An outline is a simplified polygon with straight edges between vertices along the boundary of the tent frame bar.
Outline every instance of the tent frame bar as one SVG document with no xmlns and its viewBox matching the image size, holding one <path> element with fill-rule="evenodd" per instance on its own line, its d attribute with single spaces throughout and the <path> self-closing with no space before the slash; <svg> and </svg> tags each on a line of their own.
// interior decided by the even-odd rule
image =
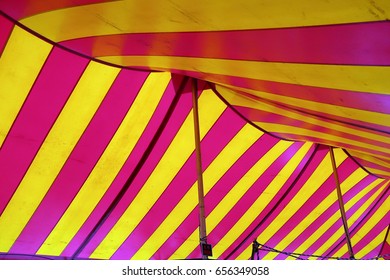
<svg viewBox="0 0 390 280">
<path fill-rule="evenodd" d="M 355 259 L 352 246 L 351 239 L 348 226 L 346 214 L 344 205 L 340 182 L 338 174 L 337 169 L 333 147 L 329 146 L 331 162 L 332 162 L 333 172 L 335 179 L 337 194 L 338 198 L 339 208 L 341 215 L 343 225 L 345 233 L 350 259 Z"/>
<path fill-rule="evenodd" d="M 200 247 L 202 255 L 202 259 L 208 259 L 208 256 L 204 254 L 202 245 L 207 244 L 207 234 L 205 216 L 204 190 L 203 179 L 203 174 L 201 153 L 200 136 L 199 114 L 198 105 L 198 86 L 197 79 L 193 78 L 192 81 L 192 100 L 193 110 L 194 132 L 195 145 L 196 159 L 197 177 L 198 187 L 198 197 L 199 219 L 199 227 Z"/>
</svg>

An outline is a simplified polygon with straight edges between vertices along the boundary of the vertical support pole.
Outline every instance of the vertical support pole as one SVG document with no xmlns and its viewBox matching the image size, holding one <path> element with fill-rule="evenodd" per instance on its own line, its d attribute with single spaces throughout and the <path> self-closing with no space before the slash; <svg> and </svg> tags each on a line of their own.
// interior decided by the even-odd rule
<svg viewBox="0 0 390 280">
<path fill-rule="evenodd" d="M 350 259 L 355 259 L 352 246 L 347 220 L 342 195 L 339 178 L 334 154 L 333 148 L 329 146 L 330 153 L 333 170 L 334 176 L 335 177 L 336 187 L 340 211 L 346 238 L 348 248 L 349 256 L 350 254 Z"/>
<path fill-rule="evenodd" d="M 249 259 L 254 260 L 255 258 L 255 254 L 258 253 L 260 244 L 256 241 L 258 240 L 254 240 L 252 244 L 252 249 L 251 258 Z"/>
<path fill-rule="evenodd" d="M 200 139 L 199 119 L 198 104 L 197 91 L 198 93 L 197 84 L 197 80 L 193 78 L 192 85 L 192 98 L 193 108 L 194 130 L 195 140 L 196 160 L 197 174 L 198 190 L 199 224 L 200 243 L 200 247 L 202 254 L 202 259 L 208 259 L 208 256 L 204 254 L 203 249 L 203 244 L 207 244 L 207 235 L 205 217 L 204 191 L 203 182 L 203 175 L 201 154 Z"/>
<path fill-rule="evenodd" d="M 378 255 L 376 259 L 377 260 L 378 260 L 383 251 L 389 235 L 390 229 L 390 224 L 387 229 L 387 231 L 385 235 L 385 237 L 380 250 Z"/>
</svg>

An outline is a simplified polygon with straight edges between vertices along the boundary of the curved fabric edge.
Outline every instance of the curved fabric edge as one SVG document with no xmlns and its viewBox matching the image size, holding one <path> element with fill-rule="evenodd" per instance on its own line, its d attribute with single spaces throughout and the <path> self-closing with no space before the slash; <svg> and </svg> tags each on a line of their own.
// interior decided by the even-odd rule
<svg viewBox="0 0 390 280">
<path fill-rule="evenodd" d="M 21 28 L 27 32 L 51 45 L 59 48 L 79 56 L 95 62 L 103 64 L 108 66 L 122 69 L 126 69 L 136 71 L 149 72 L 147 73 L 154 72 L 162 72 L 164 71 L 160 71 L 151 69 L 144 69 L 142 68 L 125 66 L 113 63 L 108 62 L 91 56 L 86 55 L 74 50 L 67 47 L 59 43 L 57 43 L 45 37 L 24 25 L 10 16 L 4 12 L 0 10 L 0 16 L 4 17 L 15 25 Z"/>
<path fill-rule="evenodd" d="M 294 142 L 299 142 L 301 141 L 296 141 L 289 139 L 280 137 L 262 128 L 255 124 L 243 115 L 237 110 L 225 99 L 223 97 L 218 91 L 213 83 L 209 82 L 208 83 L 210 87 L 219 98 L 231 109 L 239 116 L 254 127 L 267 134 L 271 135 L 271 136 L 281 140 L 289 141 Z M 341 148 L 347 155 L 350 158 L 361 168 L 367 173 L 367 174 L 372 175 L 377 178 L 384 178 L 378 175 L 371 172 L 366 168 L 357 160 L 345 149 Z"/>
<path fill-rule="evenodd" d="M 371 172 L 366 168 L 354 157 L 344 148 L 341 149 L 346 153 L 348 157 L 352 159 L 355 163 L 367 173 L 370 175 L 372 175 L 377 178 L 385 179 L 385 178 Z"/>
<path fill-rule="evenodd" d="M 218 91 L 216 88 L 214 83 L 208 82 L 208 84 L 209 86 L 222 102 L 223 102 L 234 112 L 240 117 L 247 122 L 247 123 L 263 132 L 277 139 L 292 142 L 300 142 L 302 141 L 297 141 L 280 137 L 280 136 L 275 135 L 272 133 L 264 129 L 257 125 L 247 118 L 242 114 L 224 98 L 223 97 Z"/>
</svg>

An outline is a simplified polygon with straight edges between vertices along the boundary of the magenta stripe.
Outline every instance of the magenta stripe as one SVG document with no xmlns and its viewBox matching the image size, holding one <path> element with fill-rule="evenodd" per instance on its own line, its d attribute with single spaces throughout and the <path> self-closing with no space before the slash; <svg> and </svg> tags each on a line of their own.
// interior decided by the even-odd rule
<svg viewBox="0 0 390 280">
<path fill-rule="evenodd" d="M 268 138 L 268 145 L 264 143 L 266 140 L 261 141 L 256 141 L 237 161 L 223 176 L 210 191 L 205 197 L 206 215 L 207 215 L 214 209 L 216 205 L 245 173 L 246 173 L 251 166 L 256 163 L 261 156 L 267 151 L 270 146 L 278 141 L 278 140 L 266 135 L 262 137 Z M 198 210 L 196 206 L 179 227 L 174 232 L 171 236 L 154 255 L 152 259 L 167 259 L 172 255 L 181 244 L 176 244 L 175 240 L 186 240 L 198 226 Z M 214 139 L 210 139 L 211 142 Z"/>
<path fill-rule="evenodd" d="M 323 140 L 322 138 L 318 138 L 314 136 L 303 136 L 295 134 L 285 133 L 277 133 L 270 131 L 272 134 L 283 139 L 286 139 L 294 141 L 310 142 L 322 144 L 327 144 L 325 145 L 331 146 L 354 150 L 356 151 L 360 151 L 364 153 L 369 154 L 373 156 L 375 155 L 379 155 L 383 157 L 387 157 L 390 155 L 386 153 L 378 150 L 376 150 L 370 149 L 350 144 L 346 143 L 342 143 L 337 141 Z M 386 167 L 382 167 L 382 169 L 384 168 Z"/>
<path fill-rule="evenodd" d="M 10 35 L 12 31 L 14 26 L 13 23 L 0 14 L 0 55 L 1 55 L 6 45 Z"/>
<path fill-rule="evenodd" d="M 389 243 L 385 241 L 384 247 L 383 248 L 380 254 L 382 255 L 386 255 L 385 259 L 390 260 L 390 245 Z"/>
<path fill-rule="evenodd" d="M 88 61 L 84 59 L 70 54 L 58 48 L 54 48 L 51 53 L 41 71 L 9 133 L 6 138 L 0 151 L 0 165 L 2 169 L 0 195 L 0 213 L 3 211 L 30 165 L 45 138 L 63 107 L 86 66 Z M 72 69 L 72 71 L 64 71 L 64 69 Z"/>
<path fill-rule="evenodd" d="M 296 251 L 296 249 L 322 225 L 335 213 L 339 211 L 339 206 L 335 196 L 334 201 L 329 208 L 322 213 L 294 240 L 285 248 L 277 248 L 277 249 L 289 252 L 303 253 L 308 254 L 313 254 L 321 245 L 327 241 L 327 238 L 320 237 L 316 244 L 318 247 L 313 245 L 303 251 Z M 315 200 L 323 200 L 335 188 L 334 177 L 330 177 L 309 200 L 304 206 L 306 213 L 301 211 L 301 215 L 307 215 L 315 208 L 316 204 Z M 375 180 L 374 176 L 367 176 L 343 196 L 345 204 L 356 195 L 360 190 L 368 185 Z M 354 170 L 349 170 L 343 165 L 339 167 L 340 174 L 345 173 L 350 174 Z M 292 218 L 292 220 L 297 219 L 298 222 L 303 219 L 295 216 L 299 214 L 299 210 Z M 276 259 L 284 259 L 288 256 L 280 255 Z M 351 214 L 357 210 L 351 210 L 346 213 Z"/>
<path fill-rule="evenodd" d="M 366 194 L 356 203 L 349 209 L 346 213 L 348 219 L 373 196 L 378 190 L 378 189 L 382 188 L 384 184 L 383 183 L 378 186 L 377 186 Z M 364 216 L 365 215 L 367 214 L 368 210 L 366 210 L 357 221 L 350 226 L 352 228 L 358 225 L 358 224 Z M 363 188 L 368 186 L 370 184 L 366 184 L 366 186 L 363 185 Z M 377 179 L 373 176 L 368 176 L 371 177 L 369 178 L 374 177 L 373 179 Z M 348 197 L 346 196 L 350 193 L 347 193 L 345 197 Z"/>
<path fill-rule="evenodd" d="M 0 9 L 16 20 L 19 20 L 26 17 L 45 12 L 60 9 L 79 6 L 84 5 L 107 2 L 109 0 L 79 0 L 63 1 L 42 0 L 38 1 L 24 0 L 18 0 L 17 5 L 14 0 L 2 0 L 0 3 Z"/>
<path fill-rule="evenodd" d="M 168 187 L 156 203 L 151 209 L 141 223 L 127 239 L 113 256 L 112 259 L 130 259 L 147 240 L 150 236 L 165 219 L 180 201 L 190 188 L 196 181 L 196 175 L 195 154 L 193 153 Z M 202 154 L 203 168 L 205 169 L 242 127 L 245 123 L 242 119 L 238 118 L 233 111 L 229 110 L 224 113 L 202 141 Z M 225 130 L 228 125 L 230 130 Z M 164 258 L 167 259 L 169 255 Z"/>
<path fill-rule="evenodd" d="M 147 148 L 156 131 L 160 125 L 176 93 L 175 85 L 182 80 L 182 77 L 175 77 L 169 84 L 160 102 L 149 123 L 137 144 L 110 187 L 99 203 L 81 228 L 64 251 L 62 255 L 73 255 L 82 242 L 94 227 L 113 200 L 116 196 L 127 180 Z M 152 152 L 149 158 L 150 164 L 145 164 L 138 175 L 130 188 L 107 220 L 79 256 L 81 258 L 90 256 L 94 250 L 100 243 L 115 224 L 138 192 L 164 152 L 180 126 L 185 117 L 189 112 L 191 108 L 191 96 L 184 94 L 179 102 L 178 106 L 160 139 L 163 143 L 163 147 L 158 146 Z"/>
<path fill-rule="evenodd" d="M 270 239 L 266 240 L 259 240 L 257 241 L 268 246 L 275 247 L 285 236 L 290 230 L 293 226 L 294 225 L 290 225 L 296 220 L 291 219 L 286 222 L 284 222 L 284 224 Z M 301 221 L 303 217 L 299 213 L 302 212 L 306 209 L 304 209 L 305 205 L 294 214 L 294 215 L 297 219 L 297 221 Z M 310 205 L 307 207 L 318 204 L 317 200 L 309 200 L 306 202 Z M 284 208 L 284 204 L 283 208 L 282 205 L 276 209 L 279 209 L 274 211 L 274 212 L 279 214 Z M 289 194 L 289 200 L 293 199 L 297 193 L 298 192 Z M 263 251 L 258 254 L 262 257 L 267 253 Z M 281 223 L 276 220 L 272 221 L 274 222 L 277 223 Z M 253 239 L 254 239 L 258 236 L 254 236 Z M 301 170 L 297 170 L 298 173 Z M 284 203 L 288 204 L 285 201 Z M 273 222 L 271 221 L 270 221 L 271 224 Z"/>
<path fill-rule="evenodd" d="M 383 197 L 382 194 L 387 190 L 384 190 L 380 196 L 372 203 L 372 207 L 369 207 L 361 216 L 361 217 L 358 222 L 351 226 L 350 227 L 350 233 L 352 238 L 358 231 L 372 216 L 375 212 L 383 203 L 387 197 L 387 196 Z M 329 248 L 325 253 L 325 255 L 328 255 L 337 251 L 341 246 L 345 244 L 345 240 L 344 236 L 342 236 L 334 243 L 333 247 Z M 338 227 L 342 226 L 341 221 Z M 337 227 L 332 230 L 336 231 Z M 376 206 L 374 205 L 378 202 L 379 202 Z"/>
<path fill-rule="evenodd" d="M 353 249 L 355 253 L 359 252 L 361 250 L 367 246 L 368 246 L 370 242 L 376 238 L 379 234 L 389 226 L 390 222 L 390 213 L 388 210 L 387 212 L 379 222 L 365 235 L 363 237 L 357 244 L 353 244 Z M 379 253 L 380 248 L 382 244 L 381 243 L 379 247 L 375 248 L 364 256 L 364 258 L 371 258 L 376 257 Z M 348 256 L 350 255 L 346 254 L 342 257 L 350 257 Z M 388 209 L 384 210 L 382 211 L 384 212 Z"/>
<path fill-rule="evenodd" d="M 380 245 L 375 248 L 374 248 L 368 253 L 361 258 L 362 259 L 366 260 L 370 260 L 374 259 L 378 256 L 381 249 L 382 248 L 382 244 L 380 244 Z"/>
<path fill-rule="evenodd" d="M 275 197 L 266 207 L 253 222 L 236 240 L 221 256 L 222 260 L 226 258 L 228 254 L 240 244 L 258 224 L 262 223 L 250 238 L 229 258 L 233 259 L 237 258 L 252 242 L 269 224 L 273 222 L 283 208 L 284 209 L 291 199 L 293 197 L 297 194 L 302 187 L 327 154 L 328 149 L 320 147 L 314 155 L 310 163 L 304 171 L 289 193 L 281 202 L 274 211 L 270 210 L 275 206 L 277 201 L 281 199 L 282 196 L 296 179 L 298 175 L 309 159 L 312 152 L 309 152 L 296 169 Z M 271 213 L 267 220 L 263 220 L 267 214 Z M 263 244 L 266 243 L 263 239 L 257 241 Z"/>
<path fill-rule="evenodd" d="M 362 163 L 368 167 L 372 167 L 374 168 L 378 167 L 372 162 L 375 162 L 375 156 L 373 161 L 368 161 L 363 158 L 361 158 L 362 154 L 364 157 L 364 154 L 357 153 L 353 151 L 349 151 L 349 153 L 353 158 L 357 160 L 357 161 Z M 384 162 L 390 165 L 390 159 L 388 158 L 377 158 Z M 385 166 L 383 170 L 386 170 Z"/>
<path fill-rule="evenodd" d="M 234 225 L 251 206 L 262 192 L 264 192 L 265 189 L 273 179 L 276 173 L 277 175 L 288 161 L 296 152 L 302 144 L 300 143 L 295 143 L 289 148 L 264 172 L 244 195 L 236 204 L 232 209 L 221 221 L 213 231 L 209 235 L 211 241 L 215 243 L 222 239 L 229 229 L 233 227 Z M 220 256 L 220 258 L 225 258 L 225 254 L 229 252 L 227 251 Z M 275 206 L 272 202 L 268 207 Z M 293 174 L 293 176 L 296 176 L 296 170 Z"/>
<path fill-rule="evenodd" d="M 201 76 L 206 74 L 187 71 L 185 72 L 196 77 L 200 76 L 206 78 L 211 81 L 227 84 L 249 89 L 275 94 L 275 99 L 277 102 L 277 95 L 285 96 L 305 100 L 349 108 L 353 108 L 368 111 L 389 114 L 390 110 L 388 104 L 388 95 L 370 93 L 344 90 L 303 85 L 253 79 L 232 76 L 213 74 L 207 74 L 207 76 Z M 324 116 L 326 116 L 324 111 Z"/>
<path fill-rule="evenodd" d="M 279 157 L 274 162 L 256 181 L 237 203 L 234 206 L 231 210 L 221 221 L 217 226 L 209 235 L 209 241 L 215 244 L 219 242 L 223 237 L 245 213 L 253 204 L 260 194 L 264 192 L 266 188 L 271 182 L 274 178 L 291 158 L 297 151 L 302 145 L 301 143 L 295 143 L 290 147 Z M 216 205 L 220 199 L 216 200 L 213 196 L 207 198 L 212 201 L 211 205 Z M 192 257 L 196 250 L 189 256 Z M 221 184 L 219 188 L 224 188 Z M 214 191 L 222 191 L 217 189 Z M 263 145 L 267 143 L 262 142 Z M 221 193 L 224 195 L 224 192 Z"/>
<path fill-rule="evenodd" d="M 312 246 L 302 253 L 308 254 L 312 254 L 318 250 L 324 243 L 328 241 L 330 237 L 338 231 L 342 226 L 341 216 L 339 216 L 335 223 L 330 226 L 323 234 L 323 235 L 312 244 Z M 322 213 L 310 227 L 319 226 L 326 222 L 329 217 L 336 213 L 339 213 L 339 207 L 336 196 L 334 203 L 323 213 Z M 343 196 L 344 200 L 344 203 L 348 202 L 352 198 L 351 193 L 353 196 L 354 192 L 351 190 Z M 324 250 L 326 252 L 320 252 L 321 255 L 325 256 L 329 255 L 329 248 Z M 359 183 L 357 188 L 364 187 L 365 184 Z M 350 216 L 351 210 L 347 211 L 347 216 Z M 342 174 L 342 170 L 339 170 L 339 174 Z M 332 183 L 334 189 L 334 179 Z M 340 237 L 339 241 L 343 239 Z M 316 230 L 315 228 L 312 230 Z M 304 234 L 306 233 L 301 233 Z M 301 253 L 303 252 L 298 252 Z"/>
<path fill-rule="evenodd" d="M 175 56 L 230 59 L 237 60 L 284 62 L 330 64 L 371 65 L 390 65 L 390 59 L 387 52 L 390 47 L 390 39 L 383 34 L 389 34 L 390 22 L 383 21 L 354 24 L 347 24 L 307 27 L 281 28 L 280 29 L 225 31 L 194 32 L 153 33 L 110 35 L 76 39 L 62 42 L 63 45 L 88 55 L 101 56 L 121 55 L 158 56 Z"/>
<path fill-rule="evenodd" d="M 385 142 L 378 141 L 373 138 L 366 138 L 359 135 L 349 133 L 342 131 L 333 130 L 330 126 L 330 124 L 335 124 L 340 125 L 346 128 L 356 129 L 357 128 L 345 123 L 341 123 L 326 119 L 323 119 L 321 116 L 313 118 L 326 122 L 327 126 L 316 124 L 312 124 L 305 121 L 305 116 L 312 117 L 304 112 L 297 112 L 293 110 L 279 106 L 275 103 L 274 105 L 280 113 L 270 113 L 259 109 L 239 106 L 232 106 L 236 109 L 244 116 L 250 120 L 254 122 L 263 122 L 268 123 L 285 125 L 293 127 L 297 127 L 306 129 L 310 130 L 314 132 L 324 133 L 352 140 L 385 148 L 390 149 L 390 144 Z M 298 113 L 301 118 L 297 119 L 291 118 L 284 114 L 285 111 L 290 112 Z M 380 136 L 389 137 L 383 133 L 382 133 L 377 132 Z M 367 129 L 359 128 L 360 130 L 370 132 L 372 133 L 372 131 L 368 131 Z"/>
<path fill-rule="evenodd" d="M 364 131 L 372 132 L 373 130 L 377 133 L 383 136 L 388 136 L 389 130 L 387 126 L 378 125 L 370 123 L 360 119 L 344 117 L 334 115 L 330 112 L 323 112 L 320 110 L 315 111 L 307 108 L 304 108 L 290 104 L 288 105 L 281 103 L 276 100 L 270 100 L 258 97 L 252 94 L 240 91 L 239 93 L 242 95 L 260 103 L 271 104 L 283 110 L 287 110 L 301 114 L 303 114 L 317 118 L 322 118 L 326 120 L 331 121 L 335 123 L 341 123 L 349 127 L 354 128 L 358 127 Z M 383 94 L 382 97 L 378 97 L 378 99 L 382 99 L 382 102 L 385 102 Z M 349 107 L 344 105 L 338 105 L 336 106 Z M 233 106 L 238 108 L 242 108 L 239 106 Z M 316 105 L 320 108 L 321 104 Z M 377 112 L 374 110 L 370 110 L 368 111 Z M 355 96 L 356 99 L 360 96 Z M 342 99 L 344 97 L 338 97 Z M 375 101 L 374 99 L 370 102 Z M 380 100 L 375 100 L 378 102 Z M 329 102 L 325 104 L 330 104 Z M 253 116 L 256 117 L 256 115 Z"/>
<path fill-rule="evenodd" d="M 388 173 L 390 174 L 390 168 L 383 165 L 378 165 L 376 159 L 383 161 L 389 164 L 390 167 L 390 163 L 385 159 L 381 157 L 381 158 L 371 155 L 369 158 L 371 158 L 371 161 L 368 161 L 364 159 L 360 158 L 360 155 L 365 155 L 363 154 L 357 154 L 353 151 L 348 151 L 348 152 L 353 159 L 354 159 L 362 166 L 363 166 L 369 170 L 371 168 L 377 169 Z"/>
<path fill-rule="evenodd" d="M 378 223 L 371 229 L 369 233 L 364 236 L 362 240 L 355 244 L 353 244 L 354 252 L 356 253 L 358 252 L 366 246 L 373 240 L 385 229 L 389 226 L 390 222 L 390 213 L 387 211 L 386 215 L 381 219 L 379 223 Z M 369 258 L 370 258 L 374 257 L 379 254 L 380 247 L 377 251 L 373 250 L 364 257 Z M 383 205 L 382 208 L 383 210 Z"/>
<path fill-rule="evenodd" d="M 132 103 L 146 77 L 146 73 L 140 72 L 136 72 L 122 71 L 118 76 L 89 125 L 74 149 L 39 207 L 13 246 L 10 251 L 13 252 L 35 253 L 61 217 L 85 181 L 117 129 Z"/>
</svg>

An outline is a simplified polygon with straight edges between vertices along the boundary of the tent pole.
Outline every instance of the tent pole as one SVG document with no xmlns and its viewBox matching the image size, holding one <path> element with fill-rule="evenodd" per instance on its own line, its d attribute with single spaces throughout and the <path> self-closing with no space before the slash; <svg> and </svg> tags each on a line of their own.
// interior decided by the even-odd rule
<svg viewBox="0 0 390 280">
<path fill-rule="evenodd" d="M 86 238 L 85 238 L 72 256 L 72 259 L 77 259 L 81 253 L 98 232 L 106 221 L 111 215 L 130 187 L 151 154 L 156 144 L 164 130 L 176 107 L 180 99 L 180 95 L 189 81 L 188 77 L 185 77 L 181 82 L 179 87 L 174 98 L 160 124 L 157 129 L 157 130 L 137 164 L 118 193 L 93 228 L 88 234 Z"/>
<path fill-rule="evenodd" d="M 333 149 L 334 148 L 329 146 L 330 154 L 336 185 L 337 194 L 338 198 L 340 212 L 346 237 L 347 244 L 350 257 L 350 259 L 355 259 L 352 246 L 351 239 L 349 231 L 348 226 L 345 209 L 344 206 L 340 184 L 335 158 Z"/>
<path fill-rule="evenodd" d="M 204 254 L 202 247 L 203 244 L 207 244 L 207 235 L 205 217 L 204 193 L 203 180 L 202 162 L 201 157 L 200 136 L 199 119 L 198 105 L 197 92 L 198 92 L 197 85 L 197 80 L 194 78 L 192 82 L 192 100 L 193 108 L 194 130 L 195 139 L 196 161 L 197 173 L 198 189 L 199 225 L 200 240 L 200 244 L 202 255 L 202 259 L 208 259 L 208 256 Z"/>
<path fill-rule="evenodd" d="M 383 251 L 388 238 L 390 230 L 390 224 L 387 228 L 387 229 L 384 240 L 383 242 L 377 258 L 375 259 L 379 259 L 379 256 L 383 254 L 382 253 Z"/>
</svg>

